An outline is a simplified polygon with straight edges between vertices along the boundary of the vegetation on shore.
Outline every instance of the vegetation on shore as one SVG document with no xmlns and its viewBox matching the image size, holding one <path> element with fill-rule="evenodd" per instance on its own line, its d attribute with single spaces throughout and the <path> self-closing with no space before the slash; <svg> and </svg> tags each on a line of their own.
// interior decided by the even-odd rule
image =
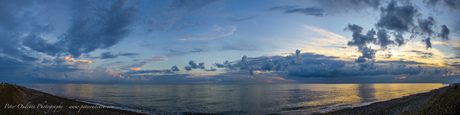
<svg viewBox="0 0 460 115">
<path fill-rule="evenodd" d="M 17 105 L 27 105 L 26 101 L 24 99 L 24 95 L 12 85 L 8 84 L 3 84 L 3 82 L 0 86 L 0 104 L 1 108 L 0 109 L 0 113 L 7 115 L 29 114 L 38 114 L 39 112 L 34 109 L 22 109 L 17 107 Z M 12 107 L 6 107 L 9 106 L 15 106 L 14 108 Z"/>
</svg>

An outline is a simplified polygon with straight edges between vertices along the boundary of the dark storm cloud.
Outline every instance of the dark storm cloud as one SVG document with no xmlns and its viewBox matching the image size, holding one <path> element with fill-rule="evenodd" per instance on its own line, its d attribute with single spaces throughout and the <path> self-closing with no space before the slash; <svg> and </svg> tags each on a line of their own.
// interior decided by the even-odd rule
<svg viewBox="0 0 460 115">
<path fill-rule="evenodd" d="M 361 34 L 363 29 L 361 26 L 355 24 L 351 25 L 349 24 L 345 29 L 345 30 L 349 30 L 353 32 L 352 37 L 353 37 L 352 41 L 350 41 L 346 44 L 349 46 L 358 46 L 358 47 L 360 50 L 364 48 L 367 44 L 372 43 L 373 43 L 377 40 L 376 39 L 374 36 L 376 35 L 376 33 L 373 29 L 368 31 L 366 35 Z"/>
<path fill-rule="evenodd" d="M 263 74 L 254 72 L 255 71 L 261 71 L 272 72 L 273 74 L 277 74 L 281 76 L 311 77 L 339 77 L 358 76 L 381 75 L 412 75 L 419 74 L 423 70 L 420 66 L 416 67 L 406 67 L 406 65 L 421 65 L 425 63 L 421 63 L 410 61 L 381 61 L 377 62 L 371 61 L 359 63 L 356 63 L 348 61 L 344 61 L 336 60 L 337 57 L 333 57 L 310 53 L 295 53 L 286 57 L 280 56 L 247 57 L 242 59 L 241 61 L 233 62 L 235 63 L 230 65 L 234 68 L 239 68 L 240 72 L 243 72 L 252 75 Z M 361 56 L 362 59 L 367 58 L 372 58 L 374 52 L 366 47 L 364 50 L 368 55 Z"/>
<path fill-rule="evenodd" d="M 431 43 L 431 42 L 430 38 L 427 38 L 421 41 L 425 42 L 426 46 L 426 49 L 432 48 Z"/>
<path fill-rule="evenodd" d="M 362 53 L 362 57 L 369 59 L 374 59 L 375 57 L 376 50 L 374 50 L 370 47 L 365 47 L 361 50 L 360 50 Z"/>
<path fill-rule="evenodd" d="M 438 38 L 439 36 L 442 40 L 446 41 L 450 40 L 449 39 L 448 35 L 450 34 L 450 30 L 448 29 L 446 25 L 441 25 L 441 29 L 442 28 L 440 33 L 438 34 Z"/>
<path fill-rule="evenodd" d="M 387 49 L 387 46 L 391 44 L 395 44 L 393 43 L 395 42 L 389 39 L 390 36 L 388 35 L 386 30 L 384 29 L 380 29 L 382 30 L 378 30 L 377 35 L 379 45 L 380 43 L 381 49 Z"/>
<path fill-rule="evenodd" d="M 399 32 L 409 32 L 411 27 L 415 25 L 413 23 L 414 17 L 418 15 L 418 11 L 415 7 L 410 5 L 400 6 L 397 5 L 396 1 L 392 1 L 385 7 L 380 9 L 381 13 L 381 17 L 376 25 L 378 27 L 396 31 Z"/>
<path fill-rule="evenodd" d="M 354 25 L 350 25 L 350 23 L 345 30 L 349 30 L 353 32 L 352 38 L 353 37 L 352 41 L 349 41 L 347 45 L 350 46 L 357 46 L 359 51 L 362 53 L 362 57 L 361 55 L 355 62 L 364 62 L 366 61 L 365 58 L 370 59 L 374 59 L 376 51 L 377 50 L 373 50 L 371 47 L 367 47 L 367 44 L 373 43 L 377 43 L 376 39 L 374 36 L 377 34 L 373 29 L 368 31 L 366 35 L 361 34 L 361 33 L 363 29 L 361 26 L 353 24 Z M 391 41 L 389 42 L 388 38 L 384 38 L 382 37 L 387 37 L 386 32 L 384 33 L 383 34 L 380 30 L 379 35 L 380 33 L 379 37 L 378 35 L 382 49 L 386 47 Z"/>
<path fill-rule="evenodd" d="M 419 74 L 423 69 L 419 66 L 415 68 L 413 67 L 407 67 L 403 64 L 398 64 L 387 66 L 377 66 L 372 64 L 374 63 L 367 63 L 359 64 L 359 66 L 358 67 L 354 66 L 350 67 L 342 66 L 337 66 L 337 64 L 342 65 L 342 64 L 337 62 L 337 63 L 326 64 L 320 65 L 308 65 L 300 67 L 296 69 L 291 69 L 288 73 L 288 75 L 292 76 L 305 77 L 340 77 L 355 76 L 378 75 L 396 75 L 407 74 L 412 75 Z"/>
<path fill-rule="evenodd" d="M 23 45 L 28 47 L 36 51 L 44 53 L 50 55 L 55 56 L 58 52 L 62 52 L 62 48 L 60 46 L 47 43 L 47 41 L 40 37 L 36 35 L 30 35 L 26 37 L 25 37 L 23 41 L 22 40 Z"/>
<path fill-rule="evenodd" d="M 428 19 L 419 19 L 418 21 L 418 25 L 421 32 L 420 34 L 427 34 L 428 36 L 432 36 L 430 35 L 434 34 L 433 26 L 435 25 L 435 20 L 431 17 L 426 18 Z"/>
<path fill-rule="evenodd" d="M 401 33 L 396 33 L 398 34 L 394 34 L 396 44 L 399 46 L 401 46 L 405 44 L 406 43 L 404 38 Z"/>
<path fill-rule="evenodd" d="M 116 44 L 129 35 L 130 31 L 129 26 L 134 22 L 137 11 L 137 6 L 122 0 L 112 1 L 88 1 L 84 0 L 67 2 L 55 1 L 50 1 L 45 3 L 29 1 L 2 1 L 0 8 L 0 33 L 3 33 L 0 36 L 0 47 L 2 53 L 18 58 L 24 57 L 25 60 L 32 59 L 27 52 L 31 50 L 44 53 L 48 55 L 55 56 L 59 53 L 70 53 L 74 58 L 78 58 L 83 53 L 88 53 L 98 49 L 108 48 Z M 42 37 L 46 34 L 53 32 L 59 23 L 51 22 L 56 19 L 45 14 L 47 10 L 56 10 L 56 9 L 66 13 L 68 18 L 62 18 L 62 15 L 55 16 L 68 22 L 68 27 L 63 34 L 55 36 L 58 41 L 54 43 L 50 43 Z M 31 11 L 31 9 L 41 9 L 45 6 L 44 11 Z M 22 45 L 31 49 L 23 49 L 21 45 Z M 70 4 L 72 7 L 65 7 Z"/>
<path fill-rule="evenodd" d="M 48 24 L 42 24 L 37 21 L 37 14 L 25 10 L 33 6 L 34 2 L 19 0 L 7 0 L 3 1 L 0 1 L 0 53 L 6 54 L 8 56 L 19 59 L 25 61 L 35 61 L 39 59 L 30 55 L 32 55 L 29 49 L 22 47 L 22 40 L 24 36 L 32 36 L 36 34 L 41 34 L 49 32 L 54 29 Z"/>
<path fill-rule="evenodd" d="M 458 0 L 444 0 L 445 3 L 449 8 L 454 9 L 460 10 L 460 1 Z"/>
<path fill-rule="evenodd" d="M 128 3 L 124 1 L 119 0 L 117 1 L 112 1 L 109 3 L 98 3 L 98 1 L 76 1 L 76 2 L 73 8 L 75 9 L 72 16 L 70 28 L 62 36 L 61 40 L 57 44 L 65 46 L 66 52 L 70 53 L 73 57 L 77 58 L 83 53 L 88 53 L 93 51 L 97 49 L 103 49 L 108 48 L 116 44 L 123 39 L 129 35 L 131 31 L 128 27 L 134 22 L 137 10 L 137 7 Z"/>
<path fill-rule="evenodd" d="M 278 7 L 273 7 L 268 10 L 270 10 L 274 11 L 279 10 L 281 10 L 286 14 L 296 13 L 305 15 L 318 16 L 323 16 L 325 15 L 325 11 L 323 9 L 314 7 L 299 8 L 291 6 L 276 6 Z"/>
</svg>

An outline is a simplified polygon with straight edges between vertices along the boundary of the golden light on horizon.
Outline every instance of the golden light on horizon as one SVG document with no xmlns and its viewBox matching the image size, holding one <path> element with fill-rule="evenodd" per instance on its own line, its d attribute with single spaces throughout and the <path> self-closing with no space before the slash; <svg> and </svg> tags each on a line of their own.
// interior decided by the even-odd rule
<svg viewBox="0 0 460 115">
<path fill-rule="evenodd" d="M 138 68 L 130 68 L 133 70 L 138 71 L 142 68 L 140 67 L 136 67 Z"/>
<path fill-rule="evenodd" d="M 404 76 L 400 77 L 395 77 L 395 79 L 405 79 L 406 77 L 407 76 Z"/>
</svg>

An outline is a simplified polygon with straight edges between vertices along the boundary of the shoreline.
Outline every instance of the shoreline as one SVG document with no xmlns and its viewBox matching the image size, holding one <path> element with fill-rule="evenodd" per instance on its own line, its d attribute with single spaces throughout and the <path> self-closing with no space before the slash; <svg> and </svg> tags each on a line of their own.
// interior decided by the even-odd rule
<svg viewBox="0 0 460 115">
<path fill-rule="evenodd" d="M 341 115 L 364 114 L 460 114 L 460 89 L 447 86 L 443 87 L 426 92 L 419 93 L 406 96 L 400 98 L 396 98 L 384 101 L 375 102 L 367 105 L 337 109 L 333 110 L 316 113 L 314 114 L 327 115 Z"/>
<path fill-rule="evenodd" d="M 160 111 L 153 113 L 144 113 L 140 110 L 112 106 L 75 99 L 58 96 L 35 89 L 24 86 L 14 85 L 6 84 L 8 85 L 0 86 L 0 104 L 3 108 L 0 108 L 0 113 L 15 114 L 214 114 L 212 113 L 200 113 L 178 112 L 172 112 Z M 299 112 L 303 114 L 331 114 L 335 115 L 338 114 L 342 115 L 355 114 L 435 114 L 460 114 L 460 99 L 456 99 L 455 97 L 460 97 L 460 88 L 455 88 L 446 86 L 440 88 L 407 96 L 381 101 L 367 103 L 362 105 L 323 109 L 315 112 Z M 64 108 L 56 108 L 50 107 L 46 108 L 38 108 L 38 104 L 53 106 L 64 106 Z M 290 112 L 285 113 L 283 112 L 275 112 L 279 114 L 289 114 Z M 71 106 L 78 106 L 81 108 L 68 108 Z M 445 104 L 452 106 L 453 107 L 446 107 Z M 18 107 L 22 103 L 22 108 Z M 453 102 L 455 104 L 447 103 L 449 102 Z M 438 108 L 447 108 L 447 110 L 443 109 Z M 436 107 L 431 106 L 436 104 Z M 452 96 L 455 98 L 448 98 Z"/>
<path fill-rule="evenodd" d="M 117 107 L 91 103 L 82 101 L 78 101 L 77 99 L 71 99 L 53 95 L 51 94 L 22 86 L 9 84 L 0 85 L 1 98 L 0 103 L 1 107 L 0 109 L 0 113 L 13 114 L 103 114 L 122 115 L 126 114 L 133 115 L 145 115 L 148 113 L 142 113 L 135 111 L 131 111 L 127 110 Z"/>
<path fill-rule="evenodd" d="M 149 114 L 144 112 L 143 112 L 140 110 L 133 109 L 129 108 L 125 108 L 117 106 L 113 106 L 105 105 L 100 103 L 92 102 L 76 98 L 72 98 L 64 96 L 55 95 L 50 93 L 48 93 L 42 90 L 20 85 L 15 85 L 21 87 L 22 87 L 33 90 L 43 93 L 45 93 L 53 96 L 60 97 L 65 99 L 72 100 L 88 104 L 93 105 L 100 106 L 106 108 L 110 108 L 118 110 L 128 111 L 142 114 Z"/>
</svg>

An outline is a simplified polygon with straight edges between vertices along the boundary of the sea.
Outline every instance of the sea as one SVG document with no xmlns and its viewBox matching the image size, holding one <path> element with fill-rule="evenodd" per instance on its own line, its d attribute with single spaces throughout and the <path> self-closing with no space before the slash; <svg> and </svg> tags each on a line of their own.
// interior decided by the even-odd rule
<svg viewBox="0 0 460 115">
<path fill-rule="evenodd" d="M 23 84 L 23 86 L 58 96 L 103 106 L 149 114 L 164 114 L 199 113 L 224 114 L 309 114 L 325 112 L 338 109 L 357 107 L 419 93 L 428 92 L 445 86 L 444 84 L 438 83 L 386 83 L 382 84 Z"/>
</svg>

